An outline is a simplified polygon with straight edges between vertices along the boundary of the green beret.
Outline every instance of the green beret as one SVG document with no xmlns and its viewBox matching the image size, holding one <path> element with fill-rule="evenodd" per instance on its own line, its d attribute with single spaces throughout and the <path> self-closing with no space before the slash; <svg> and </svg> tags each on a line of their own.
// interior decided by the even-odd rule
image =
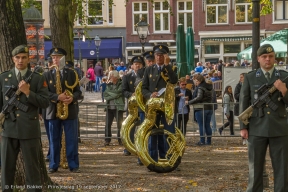
<svg viewBox="0 0 288 192">
<path fill-rule="evenodd" d="M 263 44 L 265 45 L 260 46 L 258 50 L 257 51 L 257 56 L 262 56 L 260 55 L 267 54 L 275 51 L 274 50 L 274 49 L 272 45 L 268 44 Z"/>
<path fill-rule="evenodd" d="M 17 46 L 17 47 L 13 49 L 12 54 L 13 57 L 18 54 L 21 53 L 28 53 L 29 55 L 29 49 L 27 45 L 21 45 Z"/>
</svg>

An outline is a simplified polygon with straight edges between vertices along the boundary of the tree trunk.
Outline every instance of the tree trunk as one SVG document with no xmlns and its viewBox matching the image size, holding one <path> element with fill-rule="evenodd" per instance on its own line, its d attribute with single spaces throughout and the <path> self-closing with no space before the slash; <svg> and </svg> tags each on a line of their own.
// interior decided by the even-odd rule
<svg viewBox="0 0 288 192">
<path fill-rule="evenodd" d="M 70 0 L 50 0 L 49 15 L 50 13 L 50 21 L 51 35 L 52 43 L 53 47 L 60 47 L 64 49 L 67 53 L 66 60 L 72 61 L 73 63 L 74 59 L 74 49 L 73 36 L 74 38 L 73 29 L 74 19 L 73 14 L 73 10 L 72 1 Z"/>
<path fill-rule="evenodd" d="M 1 47 L 0 52 L 0 72 L 2 72 L 10 69 L 14 67 L 14 65 L 12 59 L 12 50 L 17 46 L 23 44 L 27 44 L 26 36 L 25 31 L 24 24 L 22 16 L 21 4 L 20 0 L 1 0 L 0 3 L 0 43 Z"/>
</svg>

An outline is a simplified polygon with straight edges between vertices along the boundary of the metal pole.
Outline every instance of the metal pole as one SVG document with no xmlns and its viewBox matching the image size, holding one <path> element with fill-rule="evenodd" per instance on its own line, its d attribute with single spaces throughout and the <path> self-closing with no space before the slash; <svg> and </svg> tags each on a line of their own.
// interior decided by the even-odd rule
<svg viewBox="0 0 288 192">
<path fill-rule="evenodd" d="M 145 52 L 144 47 L 145 42 L 142 42 L 141 40 L 142 48 L 142 54 Z"/>
<path fill-rule="evenodd" d="M 260 0 L 252 0 L 252 7 L 253 5 L 252 14 L 253 18 L 252 29 L 252 69 L 258 69 L 260 66 L 257 60 L 257 51 L 260 45 Z"/>
<path fill-rule="evenodd" d="M 287 35 L 286 33 L 287 37 L 286 35 L 287 41 L 286 40 L 287 47 L 286 56 L 286 60 L 285 64 L 287 65 L 288 63 L 288 28 L 286 28 L 286 31 Z M 288 66 L 286 66 L 286 67 L 287 67 Z"/>
<path fill-rule="evenodd" d="M 97 46 L 96 49 L 97 59 L 97 63 L 99 60 L 99 46 Z"/>
</svg>

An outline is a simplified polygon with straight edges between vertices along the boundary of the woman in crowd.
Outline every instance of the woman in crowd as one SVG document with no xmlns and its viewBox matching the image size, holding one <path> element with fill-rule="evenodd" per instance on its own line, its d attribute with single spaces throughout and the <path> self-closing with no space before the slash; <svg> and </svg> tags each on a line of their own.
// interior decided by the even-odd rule
<svg viewBox="0 0 288 192">
<path fill-rule="evenodd" d="M 226 117 L 228 120 L 222 127 L 218 129 L 220 135 L 222 135 L 223 130 L 228 126 L 230 127 L 230 135 L 234 135 L 234 127 L 233 129 L 234 119 L 233 111 L 234 105 L 234 99 L 232 89 L 232 87 L 228 85 L 228 86 L 225 87 L 225 90 L 223 96 L 223 100 L 224 106 L 223 104 L 224 109 L 224 113 Z"/>
<path fill-rule="evenodd" d="M 202 75 L 197 75 L 195 78 L 195 82 L 197 87 L 197 91 L 192 94 L 197 96 L 188 102 L 189 105 L 193 104 L 196 119 L 199 126 L 200 137 L 200 141 L 196 144 L 200 146 L 203 145 L 211 145 L 211 139 L 212 131 L 210 125 L 211 117 L 213 113 L 213 105 L 211 104 L 206 104 L 208 103 L 212 103 L 212 92 L 213 88 L 211 80 L 206 82 L 204 77 Z M 206 132 L 207 141 L 204 135 Z M 204 104 L 201 103 L 206 103 Z"/>
<path fill-rule="evenodd" d="M 182 76 L 179 80 L 179 87 L 176 87 L 175 90 L 175 98 L 176 98 L 175 102 L 176 110 L 178 111 L 177 126 L 182 132 L 184 136 L 186 135 L 186 131 L 187 123 L 189 119 L 189 115 L 190 109 L 189 105 L 185 105 L 185 101 L 187 100 L 187 101 L 192 99 L 192 91 L 186 88 L 187 82 L 185 78 L 183 77 Z"/>
<path fill-rule="evenodd" d="M 97 81 L 96 80 L 93 67 L 93 64 L 91 64 L 90 63 L 89 68 L 86 73 L 86 77 L 90 80 L 88 84 L 88 91 L 91 92 L 93 91 L 93 85 L 92 87 L 93 82 Z"/>
</svg>

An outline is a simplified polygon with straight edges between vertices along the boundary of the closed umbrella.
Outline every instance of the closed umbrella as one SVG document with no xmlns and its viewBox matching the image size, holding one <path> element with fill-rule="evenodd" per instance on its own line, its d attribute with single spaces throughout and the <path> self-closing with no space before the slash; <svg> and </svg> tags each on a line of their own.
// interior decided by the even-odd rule
<svg viewBox="0 0 288 192">
<path fill-rule="evenodd" d="M 190 27 L 187 28 L 186 38 L 186 42 L 187 62 L 188 70 L 190 71 L 194 69 L 195 68 L 194 61 L 195 50 L 194 43 L 194 36 L 193 29 Z"/>
<path fill-rule="evenodd" d="M 176 60 L 178 68 L 178 77 L 185 77 L 188 72 L 187 63 L 186 52 L 186 48 L 185 37 L 184 28 L 183 24 L 179 24 L 177 28 L 176 39 L 177 50 L 176 53 Z"/>
</svg>

